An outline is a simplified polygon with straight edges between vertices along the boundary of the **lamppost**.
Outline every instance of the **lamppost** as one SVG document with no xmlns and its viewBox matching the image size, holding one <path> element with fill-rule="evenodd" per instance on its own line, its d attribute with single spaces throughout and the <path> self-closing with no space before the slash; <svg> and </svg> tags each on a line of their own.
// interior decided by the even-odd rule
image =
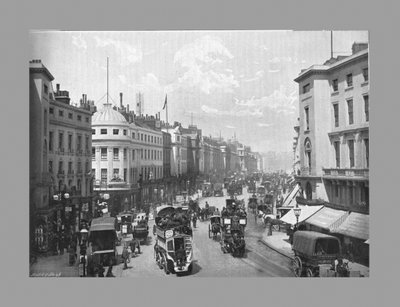
<svg viewBox="0 0 400 307">
<path fill-rule="evenodd" d="M 300 209 L 297 203 L 296 206 L 293 210 L 296 217 L 296 225 L 295 229 L 297 230 L 298 227 L 299 217 L 301 213 L 301 207 Z"/>
<path fill-rule="evenodd" d="M 53 195 L 53 199 L 56 201 L 61 201 L 63 205 L 63 210 L 66 212 L 71 212 L 72 210 L 72 208 L 70 207 L 66 207 L 67 201 L 68 200 L 70 196 L 69 193 L 64 193 L 63 195 L 60 191 L 58 194 Z M 61 227 L 61 231 L 63 231 L 64 225 L 64 221 L 62 221 L 62 218 L 57 216 L 57 233 L 59 233 Z M 63 254 L 63 251 L 64 247 L 61 241 L 62 241 L 63 238 L 58 235 L 58 243 L 61 254 Z M 68 217 L 68 226 L 70 226 L 69 219 Z M 61 242 L 61 246 L 60 245 Z"/>
</svg>

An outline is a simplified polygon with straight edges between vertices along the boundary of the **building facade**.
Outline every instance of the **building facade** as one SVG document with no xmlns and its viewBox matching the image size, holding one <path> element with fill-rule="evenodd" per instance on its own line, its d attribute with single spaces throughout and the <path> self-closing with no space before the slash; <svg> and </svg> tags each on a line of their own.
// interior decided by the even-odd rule
<svg viewBox="0 0 400 307">
<path fill-rule="evenodd" d="M 321 200 L 325 206 L 324 210 L 304 222 L 309 229 L 324 232 L 331 232 L 341 239 L 345 252 L 349 252 L 355 261 L 369 265 L 369 246 L 366 242 L 369 238 L 369 83 L 368 60 L 368 45 L 363 43 L 353 43 L 351 56 L 332 58 L 321 65 L 315 65 L 306 70 L 302 71 L 295 81 L 299 83 L 300 97 L 300 117 L 298 143 L 298 148 L 300 159 L 300 171 L 295 178 L 305 193 L 306 203 Z"/>
<path fill-rule="evenodd" d="M 36 250 L 56 252 L 59 247 L 59 238 L 63 236 L 67 237 L 79 230 L 81 219 L 89 219 L 91 211 L 92 181 L 90 172 L 91 166 L 90 152 L 91 144 L 91 112 L 89 104 L 81 102 L 80 106 L 75 106 L 70 103 L 69 92 L 60 90 L 60 86 L 57 83 L 57 90 L 53 89 L 52 82 L 54 78 L 40 60 L 31 60 L 30 65 L 30 99 L 30 184 L 31 247 Z"/>
<path fill-rule="evenodd" d="M 367 205 L 369 201 L 368 175 L 369 163 L 369 88 L 368 65 L 368 52 L 366 44 L 354 44 L 353 53 L 350 57 L 341 57 L 327 61 L 324 65 L 315 65 L 301 73 L 294 81 L 299 82 L 300 98 L 300 121 L 299 136 L 300 174 L 297 178 L 302 184 L 308 199 L 320 198 L 333 203 L 344 204 L 348 206 L 359 205 Z"/>
<path fill-rule="evenodd" d="M 129 208 L 142 208 L 144 203 L 156 199 L 162 192 L 157 187 L 157 182 L 163 178 L 163 138 L 161 130 L 152 128 L 145 123 L 146 117 L 133 118 L 129 121 L 118 111 L 109 104 L 105 104 L 103 109 L 94 114 L 92 123 L 93 143 L 92 153 L 93 169 L 95 176 L 95 190 L 99 196 L 106 194 L 110 195 L 110 204 L 114 214 Z"/>
</svg>

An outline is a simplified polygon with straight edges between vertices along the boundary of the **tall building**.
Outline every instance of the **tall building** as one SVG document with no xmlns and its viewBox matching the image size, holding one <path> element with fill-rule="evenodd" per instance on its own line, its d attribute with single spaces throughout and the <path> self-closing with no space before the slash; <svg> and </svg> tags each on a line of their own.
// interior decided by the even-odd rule
<svg viewBox="0 0 400 307">
<path fill-rule="evenodd" d="M 163 192 L 159 184 L 163 176 L 163 137 L 160 128 L 155 127 L 155 118 L 150 116 L 144 116 L 132 117 L 130 113 L 125 117 L 107 102 L 102 109 L 94 114 L 92 122 L 93 144 L 93 164 L 96 181 L 95 190 L 98 195 L 109 194 L 110 198 L 109 202 L 114 213 L 133 207 L 141 208 L 145 202 L 158 199 Z M 148 126 L 154 123 L 154 127 Z"/>
<path fill-rule="evenodd" d="M 314 65 L 307 69 L 303 70 L 295 80 L 299 85 L 300 122 L 299 126 L 298 147 L 300 159 L 300 171 L 296 177 L 306 195 L 305 203 L 311 203 L 316 200 L 322 200 L 325 208 L 305 221 L 308 229 L 333 233 L 341 239 L 345 250 L 351 251 L 356 262 L 369 264 L 369 246 L 366 242 L 369 238 L 369 83 L 368 60 L 368 45 L 364 43 L 354 43 L 352 47 L 352 55 L 344 57 L 331 58 L 322 65 Z"/>
<path fill-rule="evenodd" d="M 63 231 L 66 236 L 79 230 L 80 219 L 89 219 L 90 214 L 92 177 L 90 173 L 91 167 L 90 151 L 91 145 L 91 112 L 89 103 L 85 101 L 78 107 L 70 104 L 69 91 L 61 90 L 58 83 L 55 91 L 52 85 L 54 78 L 40 60 L 33 60 L 29 62 L 30 82 L 30 190 L 31 242 L 31 247 L 43 251 L 56 251 L 57 238 Z"/>
<path fill-rule="evenodd" d="M 346 57 L 340 57 L 329 60 L 322 65 L 314 65 L 308 69 L 301 72 L 295 81 L 299 83 L 300 121 L 299 144 L 301 170 L 298 179 L 302 184 L 308 199 L 319 198 L 335 203 L 351 206 L 359 204 L 368 205 L 369 201 L 368 177 L 369 159 L 369 91 L 368 62 L 368 45 L 354 43 L 353 48 L 353 55 Z"/>
<path fill-rule="evenodd" d="M 143 115 L 144 109 L 144 94 L 140 92 L 136 93 L 136 114 L 139 116 Z"/>
</svg>

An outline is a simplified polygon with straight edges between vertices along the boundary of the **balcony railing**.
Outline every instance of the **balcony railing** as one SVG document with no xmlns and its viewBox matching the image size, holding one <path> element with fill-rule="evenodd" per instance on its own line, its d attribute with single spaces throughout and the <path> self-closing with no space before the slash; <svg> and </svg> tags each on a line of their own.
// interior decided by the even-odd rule
<svg viewBox="0 0 400 307">
<path fill-rule="evenodd" d="M 369 169 L 361 169 L 341 168 L 323 168 L 324 176 L 344 177 L 354 177 L 369 178 Z"/>
</svg>

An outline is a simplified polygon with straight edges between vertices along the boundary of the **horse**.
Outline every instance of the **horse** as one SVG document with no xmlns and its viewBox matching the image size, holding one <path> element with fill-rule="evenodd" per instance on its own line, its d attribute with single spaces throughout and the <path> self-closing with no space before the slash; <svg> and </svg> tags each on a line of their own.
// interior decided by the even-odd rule
<svg viewBox="0 0 400 307">
<path fill-rule="evenodd" d="M 213 238 L 215 239 L 219 232 L 220 234 L 221 232 L 221 228 L 220 224 L 215 223 L 211 225 L 211 231 L 213 234 Z"/>
</svg>

